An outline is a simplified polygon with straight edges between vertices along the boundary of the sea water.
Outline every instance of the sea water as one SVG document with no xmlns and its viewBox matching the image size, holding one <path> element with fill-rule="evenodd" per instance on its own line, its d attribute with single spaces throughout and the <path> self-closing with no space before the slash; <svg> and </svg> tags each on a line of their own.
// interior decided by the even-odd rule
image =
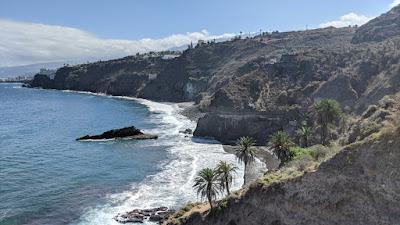
<svg viewBox="0 0 400 225">
<path fill-rule="evenodd" d="M 187 128 L 194 129 L 195 123 L 180 115 L 181 108 L 178 104 L 164 103 L 157 103 L 145 100 L 122 97 L 115 97 L 63 91 L 22 88 L 20 84 L 0 84 L 0 225 L 32 224 L 43 225 L 76 224 L 84 225 L 95 224 L 101 225 L 119 224 L 111 218 L 117 214 L 136 208 L 144 208 L 164 206 L 176 208 L 188 202 L 200 201 L 192 187 L 195 175 L 202 168 L 215 166 L 220 159 L 233 163 L 240 168 L 234 179 L 234 188 L 238 188 L 242 185 L 243 166 L 237 163 L 234 156 L 224 152 L 221 145 L 213 141 L 188 137 L 179 132 Z M 147 133 L 160 135 L 158 140 L 120 140 L 85 142 L 74 141 L 76 138 L 89 134 L 98 134 L 110 129 L 126 127 L 134 125 Z"/>
</svg>

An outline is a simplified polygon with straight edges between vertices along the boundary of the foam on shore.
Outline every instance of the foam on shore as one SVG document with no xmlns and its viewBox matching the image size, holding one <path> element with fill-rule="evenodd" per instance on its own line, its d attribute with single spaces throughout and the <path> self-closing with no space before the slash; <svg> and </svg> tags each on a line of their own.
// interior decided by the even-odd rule
<svg viewBox="0 0 400 225">
<path fill-rule="evenodd" d="M 183 109 L 181 104 L 165 103 L 158 103 L 147 100 L 120 96 L 108 96 L 104 94 L 96 94 L 88 92 L 77 92 L 81 93 L 122 99 L 139 102 L 147 107 L 150 112 L 149 118 L 157 127 L 146 131 L 160 136 L 157 141 L 145 143 L 148 145 L 156 145 L 171 146 L 166 148 L 170 157 L 159 164 L 161 171 L 157 174 L 149 176 L 139 183 L 132 183 L 130 188 L 123 192 L 106 196 L 107 204 L 102 205 L 98 205 L 85 211 L 77 224 L 83 225 L 100 224 L 120 224 L 112 219 L 116 214 L 128 211 L 134 208 L 147 208 L 163 206 L 174 208 L 178 208 L 188 202 L 200 201 L 192 187 L 194 177 L 200 169 L 207 167 L 213 167 L 221 160 L 232 163 L 240 168 L 234 179 L 233 190 L 240 188 L 243 183 L 243 165 L 237 163 L 234 155 L 226 153 L 223 149 L 222 145 L 215 141 L 202 139 L 193 139 L 178 132 L 188 128 L 194 130 L 196 123 L 181 115 L 180 113 Z M 147 221 L 145 224 L 156 224 Z"/>
</svg>

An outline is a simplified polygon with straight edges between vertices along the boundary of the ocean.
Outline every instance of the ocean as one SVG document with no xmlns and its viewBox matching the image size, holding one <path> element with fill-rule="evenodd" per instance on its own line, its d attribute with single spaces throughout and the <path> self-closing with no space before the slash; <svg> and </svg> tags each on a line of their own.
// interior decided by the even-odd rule
<svg viewBox="0 0 400 225">
<path fill-rule="evenodd" d="M 0 225 L 19 225 L 23 224 L 46 225 L 72 224 L 77 225 L 96 225 L 119 224 L 112 219 L 116 214 L 136 208 L 144 208 L 164 206 L 176 208 L 188 202 L 200 201 L 192 187 L 195 175 L 202 168 L 215 166 L 220 159 L 231 162 L 240 168 L 234 179 L 234 189 L 239 189 L 243 182 L 243 165 L 238 164 L 234 156 L 224 152 L 221 144 L 210 140 L 187 137 L 179 132 L 187 128 L 194 129 L 196 123 L 180 115 L 181 105 L 169 103 L 158 103 L 145 100 L 123 97 L 116 97 L 74 92 L 23 88 L 20 84 L 0 84 Z M 110 129 L 126 127 L 134 125 L 147 133 L 160 135 L 158 140 L 127 140 L 92 141 L 79 142 L 74 139 L 87 134 L 98 134 Z"/>
</svg>

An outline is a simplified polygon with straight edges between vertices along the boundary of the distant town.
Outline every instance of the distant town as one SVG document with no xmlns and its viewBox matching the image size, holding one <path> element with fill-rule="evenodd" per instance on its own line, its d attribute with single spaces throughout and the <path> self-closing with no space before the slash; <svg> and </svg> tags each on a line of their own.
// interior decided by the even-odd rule
<svg viewBox="0 0 400 225">
<path fill-rule="evenodd" d="M 0 78 L 0 83 L 14 83 L 25 82 L 33 79 L 34 75 L 23 75 L 19 76 L 13 77 Z M 39 74 L 49 75 L 47 76 L 52 76 L 55 74 L 56 70 L 41 68 Z"/>
</svg>

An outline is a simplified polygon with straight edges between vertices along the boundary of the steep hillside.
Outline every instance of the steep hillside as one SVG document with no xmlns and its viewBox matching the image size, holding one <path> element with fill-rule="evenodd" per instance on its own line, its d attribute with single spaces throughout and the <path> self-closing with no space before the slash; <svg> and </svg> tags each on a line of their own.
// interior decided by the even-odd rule
<svg viewBox="0 0 400 225">
<path fill-rule="evenodd" d="M 294 32 L 265 34 L 252 38 L 242 39 L 238 38 L 220 43 L 204 43 L 183 52 L 178 58 L 166 58 L 161 55 L 132 56 L 117 60 L 61 68 L 57 72 L 54 80 L 48 80 L 39 76 L 32 82 L 32 86 L 41 86 L 46 88 L 67 89 L 107 93 L 113 95 L 126 95 L 160 101 L 196 101 L 196 107 L 206 115 L 199 119 L 195 135 L 213 137 L 223 142 L 229 143 L 244 135 L 254 136 L 259 144 L 263 144 L 271 133 L 280 128 L 292 133 L 299 122 L 309 116 L 308 108 L 318 98 L 332 98 L 338 100 L 347 112 L 361 113 L 371 104 L 375 103 L 387 94 L 393 94 L 400 90 L 400 50 L 400 34 L 387 32 L 377 32 L 385 37 L 371 42 L 358 41 L 379 26 L 395 23 L 400 16 L 398 7 L 390 12 L 359 28 L 331 28 Z"/>
<path fill-rule="evenodd" d="M 400 95 L 387 97 L 382 100 L 379 105 L 370 108 L 357 123 L 364 124 L 375 123 L 379 128 L 365 137 L 359 138 L 356 142 L 345 147 L 332 158 L 324 162 L 318 168 L 306 168 L 301 171 L 293 171 L 289 174 L 287 179 L 274 179 L 268 174 L 242 192 L 239 197 L 232 195 L 227 199 L 221 201 L 218 208 L 210 214 L 202 213 L 194 213 L 186 217 L 182 217 L 177 220 L 165 224 L 196 225 L 322 225 L 334 225 L 338 224 L 347 225 L 400 225 L 400 166 L 398 162 L 400 158 L 400 122 Z"/>
<path fill-rule="evenodd" d="M 400 10 L 400 6 L 397 6 L 387 13 L 381 16 L 374 19 L 367 24 L 358 29 L 352 41 L 354 43 L 370 42 L 372 41 L 379 42 L 391 37 L 400 35 L 400 16 L 399 18 Z"/>
</svg>

